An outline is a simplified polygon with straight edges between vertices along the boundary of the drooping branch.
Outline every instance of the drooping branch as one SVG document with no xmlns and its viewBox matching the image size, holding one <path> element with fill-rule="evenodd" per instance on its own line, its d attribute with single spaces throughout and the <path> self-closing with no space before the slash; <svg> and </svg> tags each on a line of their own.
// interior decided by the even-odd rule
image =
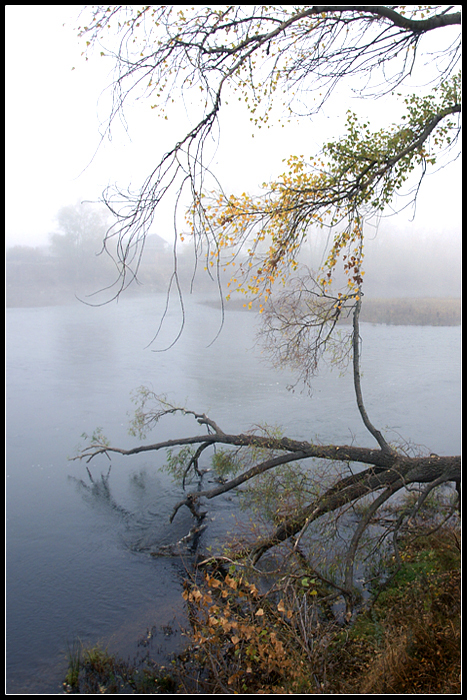
<svg viewBox="0 0 467 700">
<path fill-rule="evenodd" d="M 306 505 L 295 508 L 283 517 L 273 531 L 254 543 L 244 543 L 232 556 L 236 559 L 248 560 L 255 564 L 270 549 L 298 535 L 300 539 L 310 525 L 324 516 L 348 507 L 362 498 L 374 495 L 374 499 L 356 527 L 344 557 L 344 577 L 342 583 L 333 586 L 343 594 L 350 610 L 356 601 L 353 588 L 354 562 L 361 539 L 374 515 L 397 492 L 415 483 L 427 483 L 425 493 L 439 485 L 451 481 L 460 484 L 460 456 L 442 457 L 432 455 L 425 457 L 408 457 L 391 448 L 367 416 L 361 392 L 359 368 L 360 357 L 358 316 L 361 306 L 358 302 L 354 308 L 354 383 L 360 412 L 367 428 L 377 440 L 380 449 L 363 448 L 353 445 L 322 445 L 256 432 L 236 434 L 227 434 L 220 429 L 217 423 L 205 414 L 176 406 L 161 396 L 157 410 L 143 412 L 136 421 L 136 426 L 147 428 L 162 418 L 179 412 L 195 419 L 198 424 L 206 429 L 206 434 L 162 441 L 129 449 L 111 447 L 99 431 L 95 433 L 90 445 L 75 458 L 90 460 L 103 453 L 110 458 L 110 454 L 134 455 L 142 452 L 181 447 L 183 487 L 191 469 L 198 477 L 202 475 L 198 465 L 199 459 L 210 447 L 223 446 L 235 448 L 238 456 L 236 464 L 253 460 L 253 466 L 242 469 L 241 473 L 210 489 L 190 491 L 173 509 L 171 522 L 181 507 L 187 507 L 199 524 L 206 514 L 200 510 L 201 502 L 231 491 L 285 465 L 317 459 L 361 466 L 348 476 L 340 476 Z M 151 392 L 141 392 L 144 405 L 148 398 L 158 398 Z M 184 452 L 187 446 L 194 447 L 194 451 Z M 402 525 L 402 514 L 395 530 Z M 177 551 L 169 547 L 166 552 Z"/>
<path fill-rule="evenodd" d="M 299 275 L 290 279 L 285 290 L 268 300 L 261 317 L 261 322 L 257 335 L 257 340 L 263 352 L 274 367 L 288 366 L 293 369 L 296 380 L 290 389 L 301 383 L 310 389 L 312 378 L 316 375 L 320 361 L 326 356 L 343 369 L 347 366 L 352 349 L 345 327 L 340 326 L 337 334 L 337 325 L 352 314 L 355 303 L 355 294 L 350 294 L 345 297 L 323 293 L 311 272 L 305 267 L 301 267 Z"/>
<path fill-rule="evenodd" d="M 382 451 L 345 445 L 319 445 L 303 441 L 299 441 L 288 438 L 274 438 L 253 434 L 244 433 L 236 434 L 212 433 L 207 435 L 197 435 L 188 437 L 171 439 L 152 444 L 146 444 L 127 449 L 115 447 L 106 444 L 92 443 L 82 450 L 78 456 L 72 459 L 85 459 L 88 463 L 100 454 L 109 455 L 113 453 L 126 456 L 130 456 L 150 451 L 157 451 L 169 448 L 200 444 L 223 445 L 287 451 L 293 454 L 304 453 L 307 458 L 313 458 L 343 461 L 354 461 L 386 468 L 392 464 Z"/>
<path fill-rule="evenodd" d="M 347 551 L 345 562 L 345 587 L 350 593 L 355 555 L 362 537 L 372 517 L 385 502 L 398 491 L 414 483 L 440 484 L 450 481 L 460 484 L 460 457 L 409 457 L 400 453 L 390 446 L 382 434 L 372 423 L 365 408 L 360 378 L 360 332 L 359 321 L 362 299 L 360 290 L 351 301 L 353 318 L 352 337 L 354 387 L 358 409 L 365 426 L 378 443 L 379 449 L 365 448 L 353 445 L 322 445 L 256 431 L 250 433 L 230 434 L 224 432 L 215 421 L 203 413 L 192 411 L 169 402 L 165 396 L 159 397 L 142 386 L 137 393 L 140 405 L 135 414 L 132 431 L 142 434 L 164 417 L 179 413 L 192 418 L 207 430 L 205 434 L 167 440 L 128 449 L 111 447 L 100 432 L 96 432 L 89 446 L 76 457 L 90 461 L 102 453 L 109 457 L 113 453 L 129 456 L 144 452 L 180 448 L 182 482 L 184 487 L 190 470 L 200 477 L 199 458 L 210 448 L 225 446 L 237 449 L 237 463 L 242 467 L 241 473 L 210 489 L 191 491 L 174 508 L 170 521 L 184 505 L 196 517 L 200 518 L 199 503 L 236 489 L 271 470 L 312 459 L 360 465 L 359 470 L 346 477 L 341 476 L 321 494 L 286 516 L 274 530 L 260 542 L 242 548 L 239 556 L 248 557 L 255 563 L 271 548 L 301 533 L 319 518 L 372 494 L 376 494 L 372 504 L 356 528 Z M 293 332 L 299 332 L 307 317 L 306 309 L 303 316 L 292 314 L 293 319 L 301 318 Z M 325 311 L 321 317 L 321 322 L 324 326 L 329 320 Z M 148 401 L 156 401 L 156 408 L 148 408 Z M 253 465 L 247 469 L 248 460 L 253 460 Z M 285 334 L 282 326 L 279 337 Z M 319 333 L 317 342 L 319 347 L 321 342 Z M 192 447 L 194 451 L 186 451 L 186 447 Z"/>
<path fill-rule="evenodd" d="M 363 284 L 364 222 L 390 205 L 416 166 L 420 169 L 420 179 L 417 187 L 411 190 L 411 202 L 415 201 L 428 164 L 435 164 L 437 156 L 432 149 L 452 148 L 460 131 L 457 116 L 459 112 L 459 76 L 454 76 L 450 83 L 443 84 L 438 92 L 426 99 L 412 96 L 406 100 L 406 121 L 403 128 L 392 126 L 388 130 L 373 133 L 350 112 L 347 116 L 347 136 L 324 145 L 322 161 L 307 162 L 303 157 L 292 156 L 288 161 L 288 169 L 275 181 L 264 186 L 266 193 L 256 196 L 247 194 L 226 196 L 223 192 L 212 192 L 194 200 L 190 225 L 193 238 L 209 241 L 213 247 L 209 264 L 224 268 L 233 265 L 228 298 L 234 292 L 246 294 L 248 298 L 260 302 L 260 312 L 265 311 L 278 286 L 286 285 L 299 267 L 299 255 L 305 241 L 326 227 L 329 231 L 324 264 L 314 271 L 315 294 L 321 296 L 321 313 L 327 306 L 327 324 L 321 326 L 320 346 L 324 348 L 329 343 L 336 321 L 349 300 L 356 297 Z M 347 286 L 330 307 L 333 280 L 340 261 L 346 277 Z M 289 338 L 298 339 L 303 330 L 293 331 L 298 325 L 288 310 L 286 326 L 291 335 L 284 334 L 282 345 L 288 351 L 292 344 Z M 312 351 L 303 365 L 303 373 L 313 372 L 313 360 L 317 355 Z M 278 314 L 273 311 L 273 326 L 277 327 L 282 316 L 280 305 L 275 303 Z"/>
<path fill-rule="evenodd" d="M 78 30 L 89 49 L 110 43 L 110 48 L 100 52 L 115 60 L 114 98 L 108 128 L 130 98 L 142 97 L 155 103 L 150 106 L 164 111 L 176 94 L 182 96 L 189 90 L 201 90 L 202 101 L 190 127 L 162 157 L 139 189 L 133 192 L 105 191 L 104 200 L 118 220 L 108 233 L 104 247 L 114 258 L 119 274 L 115 296 L 136 278 L 144 244 L 159 205 L 171 190 L 176 190 L 178 202 L 181 190 L 188 186 L 201 225 L 195 227 L 194 245 L 198 256 L 203 239 L 210 254 L 219 244 L 218 232 L 212 221 L 206 222 L 206 212 L 200 199 L 208 172 L 203 150 L 219 118 L 224 97 L 236 92 L 251 111 L 253 124 L 267 123 L 272 107 L 282 95 L 286 106 L 293 111 L 300 94 L 314 93 L 322 95 L 307 111 L 316 113 L 341 80 L 364 75 L 369 79 L 373 72 L 384 70 L 384 82 L 378 81 L 378 95 L 390 92 L 412 73 L 419 58 L 418 47 L 423 35 L 460 24 L 460 14 L 445 6 L 234 6 L 189 8 L 182 6 L 92 6 L 88 22 Z M 285 236 L 276 237 L 269 273 L 273 273 L 284 253 L 300 245 L 308 226 L 313 225 L 331 207 L 348 207 L 347 213 L 338 211 L 338 219 L 352 216 L 359 197 L 379 188 L 383 192 L 372 198 L 377 209 L 393 198 L 385 191 L 391 179 L 398 184 L 406 163 L 417 154 L 425 168 L 423 146 L 446 117 L 461 111 L 456 95 L 437 110 L 426 100 L 414 124 L 400 124 L 396 141 L 389 133 L 390 148 L 382 145 L 362 159 L 359 167 L 343 164 L 324 187 L 318 183 L 311 192 L 308 187 L 290 187 L 282 208 Z M 432 77 L 436 90 L 452 78 L 458 58 L 457 40 L 441 52 L 446 61 Z M 270 212 L 257 212 L 257 221 L 266 223 Z M 338 154 L 341 160 L 347 144 L 340 144 Z M 115 30 L 118 43 L 114 46 L 111 31 Z M 362 157 L 350 144 L 350 154 Z M 249 238 L 247 230 L 240 244 Z M 118 240 L 113 254 L 112 240 Z M 353 225 L 349 219 L 349 234 Z"/>
<path fill-rule="evenodd" d="M 461 462 L 460 457 L 416 458 L 400 458 L 394 457 L 394 467 L 388 469 L 380 470 L 369 469 L 354 476 L 340 480 L 321 497 L 281 524 L 269 537 L 249 548 L 244 554 L 248 554 L 253 562 L 257 562 L 265 552 L 286 540 L 327 513 L 332 512 L 363 497 L 383 488 L 390 489 L 391 495 L 404 486 L 416 483 L 424 483 L 441 478 L 442 482 L 451 481 L 457 483 L 460 479 L 460 470 Z"/>
<path fill-rule="evenodd" d="M 235 93 L 247 104 L 254 124 L 266 124 L 278 94 L 285 94 L 285 106 L 297 113 L 297 95 L 322 91 L 322 96 L 306 112 L 316 112 L 341 80 L 364 76 L 369 86 L 376 72 L 385 71 L 385 81 L 377 94 L 388 94 L 410 74 L 418 61 L 420 41 L 425 33 L 459 24 L 460 15 L 443 6 L 430 6 L 424 18 L 420 8 L 406 10 L 401 6 L 235 6 L 188 8 L 181 6 L 131 6 L 123 10 L 126 20 L 118 26 L 119 46 L 111 52 L 117 66 L 109 126 L 131 96 L 150 98 L 163 113 L 173 95 L 200 88 L 202 102 L 194 107 L 189 129 L 166 152 L 136 192 L 107 192 L 103 198 L 118 220 L 108 233 L 104 247 L 116 241 L 114 258 L 121 277 L 116 296 L 136 276 L 144 242 L 160 203 L 170 190 L 176 189 L 174 257 L 178 235 L 176 215 L 184 187 L 189 189 L 192 205 L 190 213 L 196 258 L 204 254 L 220 269 L 222 250 L 246 252 L 245 276 L 250 294 L 266 302 L 276 279 L 285 283 L 297 265 L 297 254 L 312 229 L 326 227 L 335 234 L 325 265 L 317 273 L 318 294 L 307 296 L 306 283 L 299 289 L 300 305 L 295 307 L 291 296 L 285 310 L 276 304 L 271 310 L 269 331 L 279 337 L 278 362 L 294 359 L 306 378 L 315 371 L 318 360 L 331 344 L 342 313 L 353 313 L 352 342 L 354 385 L 359 413 L 379 448 L 364 448 L 352 445 L 322 445 L 259 433 L 227 434 L 208 415 L 175 406 L 163 399 L 155 412 L 142 407 L 136 414 L 135 433 L 143 433 L 161 418 L 179 412 L 196 420 L 206 433 L 123 449 L 110 446 L 98 432 L 78 457 L 89 461 L 100 455 L 135 455 L 143 452 L 182 448 L 173 460 L 184 486 L 191 471 L 200 476 L 199 461 L 212 448 L 228 447 L 237 456 L 246 456 L 241 471 L 213 489 L 190 492 L 173 510 L 185 506 L 198 518 L 200 499 L 212 499 L 285 465 L 317 459 L 358 466 L 350 476 L 339 476 L 319 494 L 287 514 L 268 536 L 241 551 L 255 563 L 267 550 L 304 531 L 312 522 L 372 494 L 375 500 L 356 528 L 347 553 L 344 590 L 350 591 L 355 553 L 371 517 L 391 496 L 412 483 L 440 484 L 450 480 L 460 485 L 460 457 L 408 457 L 393 449 L 370 419 L 364 406 L 360 378 L 359 316 L 361 303 L 363 226 L 366 214 L 381 213 L 392 201 L 415 166 L 422 171 L 455 142 L 460 129 L 455 118 L 460 112 L 460 79 L 454 72 L 459 53 L 456 41 L 443 52 L 444 66 L 432 76 L 432 94 L 408 96 L 402 122 L 373 133 L 349 111 L 346 136 L 322 146 L 322 153 L 309 163 L 295 155 L 288 160 L 288 171 L 268 185 L 264 197 L 226 196 L 221 189 L 205 196 L 207 171 L 204 149 L 218 122 L 225 96 Z M 96 44 L 123 9 L 102 6 L 92 9 L 92 21 L 81 33 Z M 329 285 L 340 255 L 349 285 L 345 293 L 333 297 Z M 172 279 L 178 284 L 176 267 Z"/>
</svg>

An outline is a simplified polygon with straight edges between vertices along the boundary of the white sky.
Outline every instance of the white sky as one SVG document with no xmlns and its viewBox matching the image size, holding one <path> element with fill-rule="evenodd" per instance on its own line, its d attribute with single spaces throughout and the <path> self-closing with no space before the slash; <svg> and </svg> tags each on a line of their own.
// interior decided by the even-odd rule
<svg viewBox="0 0 467 700">
<path fill-rule="evenodd" d="M 74 29 L 78 24 L 79 5 L 6 5 L 6 245 L 41 245 L 48 242 L 48 236 L 55 228 L 55 215 L 61 207 L 84 199 L 97 200 L 106 185 L 117 182 L 122 186 L 137 186 L 152 169 L 159 158 L 181 133 L 176 113 L 169 124 L 159 121 L 147 103 L 135 106 L 129 114 L 130 137 L 122 129 L 116 128 L 112 142 L 104 142 L 95 156 L 99 140 L 99 127 L 107 115 L 103 91 L 110 81 L 111 60 L 97 58 L 86 62 L 81 56 L 82 47 Z M 326 106 L 322 115 L 313 122 L 283 129 L 277 127 L 257 133 L 253 139 L 247 113 L 233 113 L 230 105 L 221 124 L 224 140 L 213 161 L 222 183 L 237 192 L 253 189 L 283 171 L 282 159 L 292 154 L 312 155 L 317 152 L 324 139 L 343 133 L 347 108 L 357 111 L 362 101 L 338 98 Z M 406 212 L 390 220 L 390 227 L 406 236 L 409 229 L 415 241 L 438 235 L 444 241 L 460 242 L 461 220 L 460 208 L 461 196 L 460 161 L 425 179 L 419 198 L 415 223 L 409 223 L 410 213 Z M 365 109 L 376 121 L 383 118 L 376 128 L 386 125 L 388 102 L 365 102 Z M 161 212 L 157 232 L 170 239 L 170 201 Z M 186 118 L 180 106 L 180 122 Z"/>
</svg>

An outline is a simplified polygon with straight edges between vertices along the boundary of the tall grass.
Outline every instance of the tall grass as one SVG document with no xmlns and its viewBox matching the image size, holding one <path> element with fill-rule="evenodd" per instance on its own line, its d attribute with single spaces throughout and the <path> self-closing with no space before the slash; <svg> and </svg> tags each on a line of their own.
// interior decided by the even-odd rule
<svg viewBox="0 0 467 700">
<path fill-rule="evenodd" d="M 405 299 L 365 299 L 362 307 L 360 321 L 393 325 L 420 325 L 443 326 L 453 326 L 460 325 L 461 319 L 461 306 L 460 299 L 450 298 L 423 298 Z"/>
</svg>

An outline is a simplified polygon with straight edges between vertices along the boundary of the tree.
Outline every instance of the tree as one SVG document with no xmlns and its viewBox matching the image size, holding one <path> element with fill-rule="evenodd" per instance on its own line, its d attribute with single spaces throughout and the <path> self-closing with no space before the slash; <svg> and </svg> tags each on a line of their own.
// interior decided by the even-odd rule
<svg viewBox="0 0 467 700">
<path fill-rule="evenodd" d="M 460 90 L 458 29 L 461 17 L 455 6 L 167 6 L 93 7 L 89 23 L 79 30 L 89 50 L 109 40 L 113 46 L 100 52 L 116 61 L 109 129 L 132 95 L 141 94 L 166 118 L 172 101 L 194 89 L 202 95 L 201 104 L 193 106 L 194 125 L 170 148 L 136 192 L 105 191 L 102 198 L 117 218 L 105 237 L 104 246 L 116 238 L 121 291 L 136 274 L 144 241 L 162 199 L 174 189 L 176 209 L 186 186 L 192 201 L 187 217 L 188 235 L 175 229 L 175 238 L 191 235 L 197 260 L 203 259 L 208 272 L 220 282 L 223 271 L 236 264 L 228 288 L 246 294 L 250 305 L 256 300 L 265 320 L 263 331 L 275 362 L 292 364 L 307 384 L 324 352 L 335 347 L 337 323 L 345 315 L 353 320 L 346 344 L 336 350 L 351 359 L 357 404 L 364 424 L 377 443 L 374 449 L 345 445 L 320 445 L 256 431 L 235 435 L 224 432 L 211 417 L 176 405 L 143 389 L 133 428 L 142 435 L 160 418 L 179 412 L 193 416 L 208 433 L 125 450 L 112 447 L 98 435 L 79 456 L 89 460 L 100 454 L 133 454 L 149 450 L 170 449 L 169 464 L 185 480 L 190 471 L 199 472 L 199 459 L 207 449 L 214 448 L 213 465 L 232 476 L 213 490 L 190 492 L 182 502 L 201 518 L 199 503 L 288 465 L 312 459 L 327 460 L 345 465 L 338 476 L 305 504 L 299 503 L 282 515 L 270 533 L 236 553 L 255 562 L 270 548 L 289 539 L 298 553 L 303 534 L 312 523 L 367 496 L 373 498 L 348 543 L 342 580 L 337 586 L 351 607 L 354 601 L 354 560 L 363 535 L 377 512 L 395 493 L 413 484 L 423 484 L 412 514 L 436 487 L 454 481 L 460 493 L 460 457 L 409 456 L 389 443 L 366 413 L 360 382 L 360 339 L 359 318 L 363 293 L 364 225 L 390 208 L 406 184 L 414 202 L 426 171 L 455 157 L 459 132 Z M 219 184 L 207 190 L 211 175 L 204 152 L 228 100 L 237 97 L 247 104 L 253 126 L 264 127 L 281 99 L 287 115 L 312 117 L 343 81 L 355 80 L 363 97 L 391 96 L 403 106 L 399 121 L 376 131 L 349 110 L 344 137 L 323 144 L 322 151 L 309 161 L 302 156 L 290 156 L 286 171 L 258 195 L 227 195 Z M 305 240 L 323 229 L 328 233 L 330 242 L 324 264 L 307 271 L 300 266 L 299 254 Z M 405 89 L 406 79 L 421 70 L 427 92 L 411 94 Z M 392 524 L 394 540 L 410 513 L 401 511 Z M 426 73 L 423 48 L 427 40 L 436 57 Z M 343 288 L 335 290 L 338 268 L 346 275 Z M 178 286 L 176 264 L 172 280 Z"/>
<path fill-rule="evenodd" d="M 102 240 L 108 227 L 108 213 L 104 208 L 98 209 L 90 203 L 80 202 L 76 204 L 62 207 L 56 215 L 59 232 L 51 234 L 51 243 L 57 254 L 64 250 L 66 255 L 77 256 L 98 253 L 102 245 Z"/>
<path fill-rule="evenodd" d="M 79 202 L 73 205 L 64 206 L 57 213 L 57 225 L 58 231 L 50 234 L 51 252 L 58 260 L 65 279 L 68 283 L 72 280 L 74 284 L 91 282 L 95 285 L 102 282 L 102 275 L 108 276 L 110 266 L 108 258 L 103 265 L 103 259 L 98 259 L 109 224 L 109 212 L 103 207 L 97 207 L 91 203 Z"/>
</svg>

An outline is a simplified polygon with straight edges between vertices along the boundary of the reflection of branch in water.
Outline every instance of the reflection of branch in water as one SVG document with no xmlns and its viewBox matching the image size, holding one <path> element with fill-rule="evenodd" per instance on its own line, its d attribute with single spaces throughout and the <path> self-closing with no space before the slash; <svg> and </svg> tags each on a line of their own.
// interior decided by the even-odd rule
<svg viewBox="0 0 467 700">
<path fill-rule="evenodd" d="M 110 465 L 107 474 L 100 474 L 100 479 L 94 479 L 88 467 L 86 469 L 90 481 L 90 485 L 83 480 L 69 475 L 69 479 L 75 481 L 85 492 L 90 502 L 99 504 L 109 508 L 113 513 L 117 513 L 127 520 L 134 517 L 132 513 L 121 506 L 117 503 L 111 493 L 109 482 L 111 467 Z"/>
<path fill-rule="evenodd" d="M 181 556 L 185 554 L 194 554 L 198 547 L 200 536 L 207 526 L 201 524 L 206 513 L 198 513 L 197 523 L 189 532 L 174 543 L 166 544 L 155 548 L 157 537 L 161 531 L 154 532 L 154 525 L 156 514 L 148 510 L 149 520 L 144 513 L 133 513 L 117 503 L 111 492 L 109 480 L 111 471 L 111 465 L 106 474 L 101 473 L 99 478 L 94 478 L 89 468 L 86 465 L 86 469 L 90 483 L 70 475 L 68 478 L 76 483 L 87 502 L 94 506 L 104 507 L 114 516 L 116 515 L 125 522 L 126 529 L 130 536 L 130 542 L 125 541 L 125 545 L 133 551 L 150 552 L 152 556 Z M 144 488 L 144 484 L 138 484 Z"/>
</svg>

